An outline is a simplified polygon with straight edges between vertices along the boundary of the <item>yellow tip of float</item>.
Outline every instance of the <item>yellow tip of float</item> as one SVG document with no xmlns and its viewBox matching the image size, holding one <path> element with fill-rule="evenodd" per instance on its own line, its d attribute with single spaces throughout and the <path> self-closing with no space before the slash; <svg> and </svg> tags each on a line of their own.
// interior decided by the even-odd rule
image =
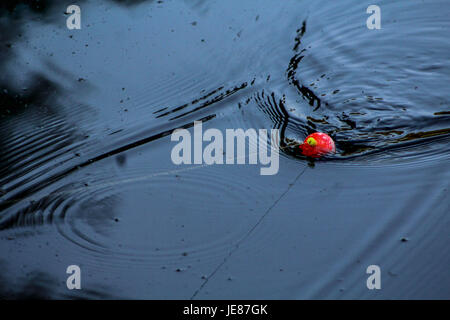
<svg viewBox="0 0 450 320">
<path fill-rule="evenodd" d="M 311 137 L 307 139 L 307 143 L 311 146 L 313 147 L 317 145 L 317 143 L 316 139 L 315 139 Z"/>
</svg>

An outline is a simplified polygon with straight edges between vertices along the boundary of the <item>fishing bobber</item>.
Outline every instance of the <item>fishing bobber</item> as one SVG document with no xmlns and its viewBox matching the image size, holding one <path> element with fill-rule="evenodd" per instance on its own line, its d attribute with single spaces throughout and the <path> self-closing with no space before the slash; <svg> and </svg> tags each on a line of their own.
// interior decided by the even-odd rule
<svg viewBox="0 0 450 320">
<path fill-rule="evenodd" d="M 307 136 L 303 143 L 299 146 L 303 155 L 310 157 L 317 158 L 335 152 L 335 144 L 332 138 L 328 135 L 320 132 L 316 132 L 311 134 Z"/>
</svg>

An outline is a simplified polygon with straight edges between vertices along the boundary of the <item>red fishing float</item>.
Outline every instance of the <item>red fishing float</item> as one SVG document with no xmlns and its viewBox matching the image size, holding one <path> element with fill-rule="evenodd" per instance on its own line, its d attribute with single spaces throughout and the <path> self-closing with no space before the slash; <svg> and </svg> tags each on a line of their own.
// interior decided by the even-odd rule
<svg viewBox="0 0 450 320">
<path fill-rule="evenodd" d="M 332 138 L 328 135 L 320 132 L 316 132 L 311 134 L 307 136 L 303 143 L 299 146 L 302 151 L 302 154 L 309 157 L 318 158 L 324 155 L 335 152 L 335 144 Z"/>
</svg>

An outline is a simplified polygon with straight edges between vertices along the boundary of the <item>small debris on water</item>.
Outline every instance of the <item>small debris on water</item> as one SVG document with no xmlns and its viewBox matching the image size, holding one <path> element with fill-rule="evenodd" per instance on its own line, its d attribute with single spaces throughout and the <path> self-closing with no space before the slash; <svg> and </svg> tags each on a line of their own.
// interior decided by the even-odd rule
<svg viewBox="0 0 450 320">
<path fill-rule="evenodd" d="M 126 162 L 126 156 L 123 154 L 121 154 L 117 156 L 116 159 L 117 162 L 119 166 L 124 166 Z"/>
</svg>

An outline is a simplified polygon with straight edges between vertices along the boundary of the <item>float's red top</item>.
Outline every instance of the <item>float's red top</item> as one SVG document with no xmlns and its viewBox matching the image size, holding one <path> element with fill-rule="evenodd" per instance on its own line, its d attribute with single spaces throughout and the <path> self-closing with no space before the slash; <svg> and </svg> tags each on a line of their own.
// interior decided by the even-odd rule
<svg viewBox="0 0 450 320">
<path fill-rule="evenodd" d="M 331 137 L 324 133 L 317 132 L 310 135 L 304 140 L 303 144 L 299 146 L 302 151 L 302 154 L 309 157 L 318 158 L 324 155 L 335 152 L 335 146 L 334 142 Z"/>
</svg>

